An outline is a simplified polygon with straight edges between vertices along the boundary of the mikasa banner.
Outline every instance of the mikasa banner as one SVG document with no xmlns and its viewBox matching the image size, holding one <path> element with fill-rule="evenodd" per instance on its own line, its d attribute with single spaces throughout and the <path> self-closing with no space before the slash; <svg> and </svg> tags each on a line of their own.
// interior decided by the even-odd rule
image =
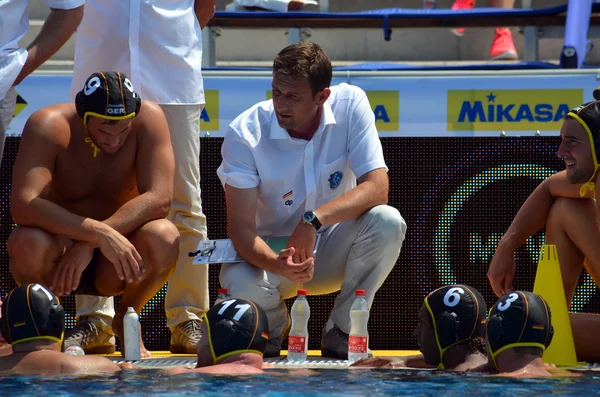
<svg viewBox="0 0 600 397">
<path fill-rule="evenodd" d="M 593 99 L 592 91 L 598 84 L 593 70 L 540 70 L 536 71 L 395 72 L 334 72 L 333 84 L 344 82 L 361 87 L 367 94 L 381 137 L 517 136 L 558 135 L 561 121 L 569 109 Z M 201 136 L 222 137 L 231 121 L 242 112 L 256 103 L 270 98 L 271 74 L 267 71 L 208 71 L 204 72 L 206 104 L 200 118 Z M 72 76 L 65 75 L 34 75 L 27 78 L 17 87 L 19 97 L 14 119 L 10 126 L 8 134 L 13 136 L 21 134 L 28 117 L 35 111 L 51 104 L 70 101 L 68 94 Z"/>
</svg>

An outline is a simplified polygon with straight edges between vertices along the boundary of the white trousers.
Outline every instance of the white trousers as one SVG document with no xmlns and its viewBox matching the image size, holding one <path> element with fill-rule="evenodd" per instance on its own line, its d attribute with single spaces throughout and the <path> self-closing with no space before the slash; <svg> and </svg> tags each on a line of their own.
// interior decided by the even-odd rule
<svg viewBox="0 0 600 397">
<path fill-rule="evenodd" d="M 11 87 L 4 97 L 0 99 L 0 164 L 2 159 L 5 143 L 6 135 L 7 131 L 13 117 L 14 112 L 17 98 L 17 94 L 14 88 L 15 87 Z"/>
<path fill-rule="evenodd" d="M 208 266 L 200 266 L 192 265 L 192 258 L 187 254 L 196 250 L 199 242 L 207 237 L 206 219 L 202 211 L 201 201 L 199 160 L 200 154 L 200 130 L 199 121 L 203 105 L 161 105 L 169 126 L 176 165 L 173 201 L 167 218 L 176 225 L 180 233 L 180 252 L 175 271 L 168 283 L 165 305 L 168 326 L 173 330 L 175 326 L 187 320 L 198 319 L 209 309 Z M 100 317 L 108 330 L 115 312 L 113 298 L 80 295 L 76 295 L 77 317 L 92 315 Z"/>
<path fill-rule="evenodd" d="M 388 276 L 398 259 L 407 228 L 405 221 L 395 208 L 385 205 L 381 205 L 373 208 L 358 218 L 333 225 L 322 234 L 315 260 L 315 267 L 313 279 L 303 285 L 309 295 L 320 295 L 340 291 L 330 315 L 328 323 L 334 322 L 345 334 L 350 332 L 350 309 L 357 289 L 364 289 L 370 308 L 376 293 Z M 266 311 L 269 323 L 269 334 L 271 339 L 279 337 L 285 325 L 287 316 L 287 308 L 283 300 L 295 296 L 301 285 L 281 276 L 261 269 L 245 262 L 221 265 L 220 283 L 232 296 L 254 301 Z"/>
</svg>

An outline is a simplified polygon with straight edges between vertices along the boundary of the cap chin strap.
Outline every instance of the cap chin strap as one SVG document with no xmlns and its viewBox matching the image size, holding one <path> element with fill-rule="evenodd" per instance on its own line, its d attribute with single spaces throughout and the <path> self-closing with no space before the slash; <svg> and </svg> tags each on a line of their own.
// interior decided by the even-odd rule
<svg viewBox="0 0 600 397">
<path fill-rule="evenodd" d="M 567 116 L 571 117 L 579 122 L 586 132 L 588 136 L 590 144 L 592 157 L 594 164 L 594 171 L 590 179 L 580 187 L 580 197 L 586 197 L 589 191 L 595 199 L 596 185 L 594 181 L 597 172 L 600 168 L 600 164 L 598 163 L 594 140 L 592 133 L 589 127 L 585 121 L 577 114 L 573 112 L 569 112 Z"/>
<path fill-rule="evenodd" d="M 546 347 L 543 343 L 529 342 L 519 342 L 508 344 L 500 348 L 494 352 L 491 347 L 488 340 L 488 353 L 492 360 L 494 364 L 495 369 L 499 371 L 499 368 L 497 363 L 496 358 L 499 354 L 509 349 L 519 347 L 538 347 L 545 351 Z"/>
<path fill-rule="evenodd" d="M 207 335 L 209 346 L 210 351 L 213 363 L 213 365 L 217 363 L 217 359 L 214 348 L 211 335 L 211 329 L 206 313 L 203 316 L 203 321 L 206 325 L 207 331 Z"/>
<path fill-rule="evenodd" d="M 101 149 L 95 144 L 91 138 L 92 137 L 86 137 L 85 140 L 85 142 L 90 144 L 93 150 L 93 156 L 95 159 L 100 151 L 101 153 Z"/>
<path fill-rule="evenodd" d="M 425 298 L 424 303 L 432 319 L 433 328 L 437 346 L 439 353 L 439 363 L 436 369 L 442 370 L 446 370 L 445 366 L 443 362 L 443 357 L 446 351 L 452 347 L 464 342 L 468 340 L 469 338 L 458 341 L 442 349 L 440 342 L 438 333 L 437 326 L 432 310 L 430 306 L 427 298 Z"/>
<path fill-rule="evenodd" d="M 25 338 L 21 339 L 11 342 L 11 346 L 13 346 L 20 343 L 28 342 L 38 340 L 49 340 L 57 343 L 61 346 L 63 341 L 64 335 L 64 331 L 59 338 L 51 336 L 38 336 Z"/>
</svg>

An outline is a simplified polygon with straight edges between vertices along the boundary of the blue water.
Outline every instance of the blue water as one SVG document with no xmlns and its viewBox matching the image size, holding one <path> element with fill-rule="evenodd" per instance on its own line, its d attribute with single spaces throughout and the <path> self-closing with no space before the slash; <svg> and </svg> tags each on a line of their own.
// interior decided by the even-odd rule
<svg viewBox="0 0 600 397">
<path fill-rule="evenodd" d="M 166 376 L 162 370 L 145 369 L 137 371 L 130 370 L 111 376 L 59 377 L 61 378 L 10 376 L 0 377 L 0 395 L 24 397 L 31 396 L 217 396 L 267 396 L 271 397 L 288 396 L 316 397 L 325 396 L 460 396 L 464 397 L 485 396 L 528 396 L 569 395 L 583 396 L 600 394 L 600 375 L 589 372 L 577 378 L 516 380 L 475 374 L 447 373 L 427 371 L 399 370 L 301 370 L 297 372 L 290 370 L 270 370 L 264 375 L 242 376 L 213 376 L 197 374 Z"/>
</svg>

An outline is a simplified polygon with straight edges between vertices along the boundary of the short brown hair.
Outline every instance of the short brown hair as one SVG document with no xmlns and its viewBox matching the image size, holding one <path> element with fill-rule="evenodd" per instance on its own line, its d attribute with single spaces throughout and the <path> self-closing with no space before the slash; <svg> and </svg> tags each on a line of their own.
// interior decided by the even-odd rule
<svg viewBox="0 0 600 397">
<path fill-rule="evenodd" d="M 330 86 L 332 78 L 332 68 L 330 60 L 323 50 L 318 44 L 310 42 L 300 42 L 286 47 L 278 53 L 274 60 L 273 67 L 273 73 L 283 76 L 288 76 L 295 79 L 306 78 L 311 86 L 313 95 L 322 90 Z"/>
</svg>

